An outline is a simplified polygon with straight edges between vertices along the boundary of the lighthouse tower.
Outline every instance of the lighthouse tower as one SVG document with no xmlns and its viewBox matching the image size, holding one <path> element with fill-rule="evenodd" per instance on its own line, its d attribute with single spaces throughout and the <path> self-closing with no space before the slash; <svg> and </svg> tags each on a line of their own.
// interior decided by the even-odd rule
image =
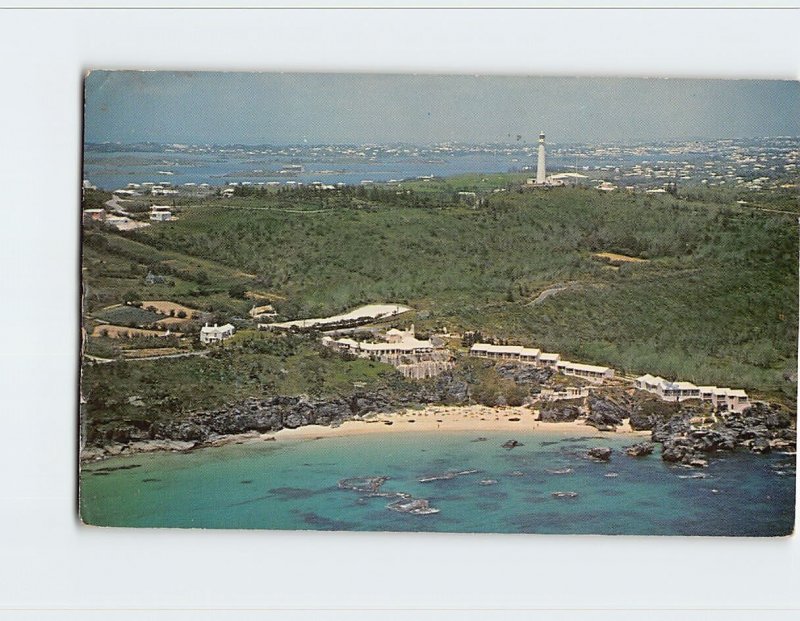
<svg viewBox="0 0 800 621">
<path fill-rule="evenodd" d="M 538 156 L 537 166 L 536 185 L 544 185 L 546 182 L 545 148 L 545 133 L 540 133 L 539 137 Z"/>
</svg>

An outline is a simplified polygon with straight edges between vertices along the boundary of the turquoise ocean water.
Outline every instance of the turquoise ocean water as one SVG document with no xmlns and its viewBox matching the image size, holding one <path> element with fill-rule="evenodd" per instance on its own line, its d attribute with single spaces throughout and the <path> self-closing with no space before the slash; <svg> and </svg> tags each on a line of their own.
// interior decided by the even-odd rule
<svg viewBox="0 0 800 621">
<path fill-rule="evenodd" d="M 86 523 L 111 526 L 468 532 L 772 536 L 790 534 L 794 524 L 795 468 L 794 456 L 737 453 L 714 457 L 703 471 L 663 463 L 658 453 L 644 458 L 630 458 L 619 449 L 637 440 L 621 434 L 600 436 L 589 429 L 585 435 L 539 432 L 535 434 L 415 432 L 227 445 L 184 453 L 160 453 L 116 458 L 87 465 L 81 473 L 81 516 Z M 440 512 L 421 516 L 387 509 L 392 499 L 339 488 L 338 482 L 347 477 L 389 476 L 381 492 L 404 492 L 426 500 Z M 585 451 L 592 446 L 610 446 L 615 450 L 610 463 L 586 460 Z M 477 473 L 428 482 L 418 481 L 427 476 L 478 469 Z M 499 446 L 512 437 L 525 445 L 509 450 Z M 554 497 L 552 492 L 576 492 L 577 496 Z M 487 441 L 472 441 L 481 434 Z"/>
</svg>

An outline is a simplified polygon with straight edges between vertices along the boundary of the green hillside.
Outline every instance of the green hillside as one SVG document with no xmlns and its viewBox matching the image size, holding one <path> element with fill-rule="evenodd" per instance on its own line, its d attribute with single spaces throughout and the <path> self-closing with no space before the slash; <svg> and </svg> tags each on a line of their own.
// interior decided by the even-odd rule
<svg viewBox="0 0 800 621">
<path fill-rule="evenodd" d="M 794 217 L 717 202 L 567 188 L 523 193 L 513 190 L 510 177 L 491 180 L 478 180 L 488 203 L 476 209 L 458 203 L 454 190 L 469 188 L 468 179 L 414 185 L 414 191 L 392 188 L 324 193 L 307 190 L 235 197 L 182 208 L 179 219 L 123 235 L 95 229 L 86 245 L 87 277 L 98 306 L 114 303 L 150 269 L 169 271 L 174 284 L 157 285 L 159 296 L 198 308 L 233 313 L 245 313 L 249 303 L 230 296 L 231 286 L 239 284 L 275 295 L 276 310 L 288 319 L 338 312 L 364 303 L 386 301 L 406 303 L 418 310 L 414 318 L 419 329 L 479 330 L 484 334 L 542 347 L 582 361 L 606 364 L 628 373 L 650 372 L 697 382 L 742 387 L 765 394 L 794 398 L 796 379 L 798 229 Z M 645 259 L 637 263 L 596 257 L 601 251 Z M 490 192 L 507 185 L 508 191 Z"/>
</svg>

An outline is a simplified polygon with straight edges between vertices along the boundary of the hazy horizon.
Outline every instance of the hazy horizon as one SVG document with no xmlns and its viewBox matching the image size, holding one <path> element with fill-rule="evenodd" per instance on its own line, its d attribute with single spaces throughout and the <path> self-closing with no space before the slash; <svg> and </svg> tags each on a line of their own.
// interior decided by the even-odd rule
<svg viewBox="0 0 800 621">
<path fill-rule="evenodd" d="M 277 73 L 92 71 L 85 80 L 84 142 L 93 144 L 154 142 L 159 144 L 273 146 L 428 145 L 450 143 L 465 145 L 506 144 L 523 146 L 536 143 L 540 130 L 545 132 L 551 145 L 634 144 L 699 140 L 751 139 L 800 136 L 800 83 L 794 81 L 613 78 L 546 78 L 511 76 L 421 75 L 405 74 L 281 74 Z"/>
</svg>

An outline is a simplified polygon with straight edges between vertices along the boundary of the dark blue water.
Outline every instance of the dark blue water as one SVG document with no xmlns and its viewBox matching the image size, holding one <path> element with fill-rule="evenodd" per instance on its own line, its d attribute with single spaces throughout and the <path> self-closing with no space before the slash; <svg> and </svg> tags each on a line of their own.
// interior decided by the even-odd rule
<svg viewBox="0 0 800 621">
<path fill-rule="evenodd" d="M 658 455 L 632 459 L 619 450 L 634 440 L 621 434 L 599 438 L 552 433 L 514 434 L 525 445 L 509 451 L 500 447 L 508 434 L 485 434 L 487 442 L 471 442 L 477 434 L 451 433 L 402 433 L 233 445 L 180 454 L 165 453 L 118 458 L 87 466 L 82 474 L 82 518 L 92 524 L 122 526 L 462 532 L 765 536 L 785 535 L 793 529 L 795 488 L 794 457 L 776 454 L 764 456 L 736 453 L 713 459 L 707 469 L 699 470 L 665 464 Z M 382 492 L 402 492 L 426 499 L 440 513 L 425 515 L 399 513 L 386 508 L 392 500 L 337 487 L 341 478 L 388 475 Z M 604 445 L 616 449 L 609 464 L 590 461 L 584 456 L 588 447 Z M 430 474 L 476 469 L 480 472 L 422 484 L 419 479 Z M 575 497 L 554 497 L 553 492 L 575 492 Z"/>
</svg>

